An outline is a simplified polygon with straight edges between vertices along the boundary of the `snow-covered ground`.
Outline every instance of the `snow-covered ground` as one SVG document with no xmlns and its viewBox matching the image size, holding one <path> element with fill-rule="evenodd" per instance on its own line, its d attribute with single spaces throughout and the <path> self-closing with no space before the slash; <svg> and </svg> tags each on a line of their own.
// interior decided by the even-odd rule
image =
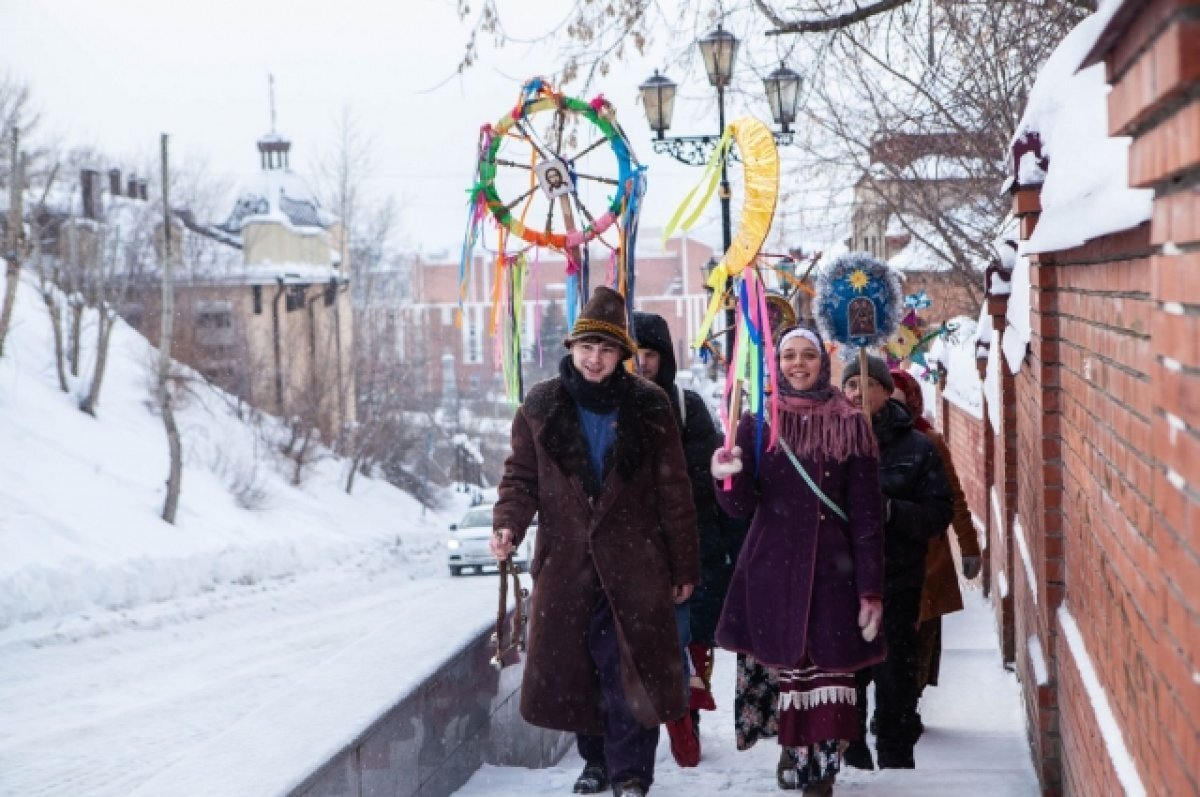
<svg viewBox="0 0 1200 797">
<path fill-rule="evenodd" d="M 944 619 L 945 646 L 939 687 L 927 689 L 920 708 L 926 729 L 916 749 L 917 770 L 861 771 L 847 768 L 839 777 L 834 794 L 867 797 L 961 797 L 972 793 L 992 797 L 1034 797 L 1040 793 L 1027 745 L 1021 699 L 1015 676 L 1002 668 L 989 609 L 978 590 L 965 594 L 966 610 Z M 703 759 L 696 769 L 679 769 L 670 757 L 665 731 L 660 741 L 655 784 L 651 792 L 656 797 L 717 797 L 779 794 L 774 775 L 779 749 L 772 741 L 763 742 L 740 754 L 734 746 L 732 711 L 734 657 L 719 652 L 714 675 L 718 711 L 704 714 L 701 724 Z M 457 797 L 493 797 L 515 795 L 568 795 L 583 763 L 573 751 L 555 768 L 539 770 L 485 766 L 457 793 Z"/>
<path fill-rule="evenodd" d="M 466 496 L 455 494 L 445 511 L 425 515 L 410 497 L 381 482 L 359 479 L 353 497 L 342 493 L 340 463 L 326 458 L 297 489 L 266 459 L 253 479 L 265 498 L 255 511 L 239 507 L 232 493 L 258 459 L 259 434 L 238 420 L 221 394 L 201 386 L 178 412 L 188 456 L 178 525 L 159 521 L 167 450 L 160 421 L 148 405 L 147 368 L 154 352 L 124 324 L 118 326 L 97 419 L 77 411 L 77 392 L 90 372 L 90 352 L 69 394 L 58 391 L 50 357 L 49 324 L 39 298 L 27 283 L 22 288 L 0 378 L 0 796 L 265 795 L 284 793 L 487 626 L 494 613 L 495 578 L 449 578 L 444 557 L 445 527 L 465 510 Z M 943 685 L 929 693 L 922 710 L 928 730 L 919 748 L 917 772 L 848 773 L 839 793 L 909 795 L 980 793 L 1005 797 L 1035 794 L 1016 683 L 1000 667 L 988 613 L 974 592 L 970 610 L 949 620 Z M 726 655 L 716 670 L 723 709 L 703 722 L 706 758 L 699 769 L 678 771 L 663 748 L 657 794 L 772 793 L 775 750 L 769 743 L 736 755 L 731 740 L 732 661 Z M 558 767 L 536 772 L 485 767 L 463 790 L 462 795 L 567 794 L 580 764 L 573 754 Z"/>
<path fill-rule="evenodd" d="M 415 499 L 383 482 L 359 478 L 352 497 L 343 493 L 343 464 L 331 457 L 317 463 L 300 487 L 293 487 L 275 460 L 270 434 L 238 420 L 227 397 L 203 383 L 194 384 L 177 411 L 186 457 L 178 524 L 160 521 L 168 451 L 161 421 L 153 410 L 148 375 L 155 353 L 141 336 L 119 322 L 96 419 L 77 410 L 78 396 L 90 377 L 93 356 L 88 328 L 80 373 L 65 394 L 56 385 L 47 312 L 32 283 L 22 283 L 0 373 L 0 731 L 0 795 L 128 795 L 153 782 L 149 795 L 179 794 L 171 778 L 212 745 L 233 741 L 259 760 L 239 769 L 229 759 L 188 785 L 209 796 L 236 792 L 213 784 L 240 782 L 240 794 L 264 794 L 262 776 L 293 783 L 408 691 L 494 618 L 495 578 L 449 578 L 445 557 L 447 526 L 464 512 L 469 497 L 451 492 L 444 511 L 424 513 Z M 261 493 L 252 511 L 238 505 L 233 492 L 248 484 Z M 257 723 L 276 729 L 271 738 L 239 736 Z"/>
</svg>

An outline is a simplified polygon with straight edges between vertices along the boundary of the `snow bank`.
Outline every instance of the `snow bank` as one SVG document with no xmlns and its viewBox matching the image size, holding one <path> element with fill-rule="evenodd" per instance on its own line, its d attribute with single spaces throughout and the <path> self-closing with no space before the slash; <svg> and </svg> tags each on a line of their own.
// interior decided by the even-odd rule
<svg viewBox="0 0 1200 797">
<path fill-rule="evenodd" d="M 1010 293 L 1006 311 L 1006 328 L 1002 340 L 1001 347 L 1010 372 L 1014 375 L 1018 374 L 1023 364 L 1031 337 L 1031 289 L 1030 262 L 1027 255 L 1019 255 L 1015 260 L 1010 281 Z"/>
<path fill-rule="evenodd" d="M 1041 192 L 1042 212 L 1034 234 L 1020 247 L 1023 254 L 1069 249 L 1094 238 L 1134 227 L 1151 217 L 1153 191 L 1128 188 L 1128 137 L 1108 138 L 1105 68 L 1101 63 L 1080 71 L 1076 70 L 1120 4 L 1114 0 L 1106 0 L 1097 12 L 1080 23 L 1060 44 L 1041 69 L 1013 138 L 1012 145 L 1033 134 L 1041 138 L 1041 154 L 1049 159 Z M 1039 175 L 1030 170 L 1028 152 L 1019 165 L 1022 180 L 1036 181 Z"/>
<path fill-rule="evenodd" d="M 442 519 L 421 520 L 421 504 L 389 484 L 369 479 L 357 480 L 353 497 L 343 493 L 343 463 L 330 457 L 315 464 L 302 487 L 292 487 L 278 467 L 273 421 L 255 427 L 237 419 L 232 398 L 199 379 L 181 396 L 178 414 L 185 454 L 181 501 L 175 526 L 160 520 L 168 465 L 166 437 L 152 398 L 150 372 L 158 352 L 122 321 L 117 321 L 96 419 L 76 409 L 92 372 L 94 317 L 87 317 L 80 377 L 71 379 L 70 394 L 59 391 L 52 356 L 51 328 L 45 307 L 31 280 L 20 284 L 11 331 L 0 366 L 0 551 L 0 629 L 35 620 L 49 621 L 74 613 L 119 609 L 201 593 L 223 584 L 250 584 L 331 566 L 373 550 L 430 548 L 441 544 Z M 251 511 L 238 504 L 237 494 L 259 508 Z"/>
<path fill-rule="evenodd" d="M 982 418 L 983 408 L 983 394 L 976 363 L 976 352 L 978 331 L 976 322 L 965 315 L 949 319 L 948 325 L 955 327 L 955 331 L 949 339 L 940 338 L 932 344 L 930 356 L 946 368 L 946 381 L 942 392 L 945 398 L 977 418 Z"/>
</svg>

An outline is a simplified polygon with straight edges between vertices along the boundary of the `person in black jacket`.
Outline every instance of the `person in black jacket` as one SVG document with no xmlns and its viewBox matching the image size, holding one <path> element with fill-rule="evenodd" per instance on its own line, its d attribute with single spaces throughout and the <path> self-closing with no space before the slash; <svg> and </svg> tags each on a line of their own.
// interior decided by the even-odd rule
<svg viewBox="0 0 1200 797">
<path fill-rule="evenodd" d="M 952 492 L 935 444 L 914 428 L 913 418 L 902 403 L 890 398 L 895 386 L 886 363 L 878 358 L 868 357 L 868 374 L 860 375 L 858 360 L 849 363 L 841 378 L 847 397 L 860 408 L 865 401 L 880 448 L 881 486 L 885 499 L 885 568 L 883 629 L 888 647 L 887 660 L 859 674 L 859 717 L 866 726 L 866 686 L 873 680 L 876 686 L 876 748 L 880 768 L 914 768 L 913 748 L 922 731 L 917 710 L 918 621 L 928 541 L 945 530 L 953 515 Z M 845 751 L 845 763 L 862 768 L 874 768 L 865 742 L 858 742 Z"/>
<path fill-rule="evenodd" d="M 678 608 L 681 640 L 690 675 L 691 728 L 685 720 L 667 724 L 677 762 L 685 766 L 695 765 L 699 757 L 699 709 L 715 709 L 710 687 L 715 628 L 720 614 L 740 542 L 745 533 L 746 523 L 724 515 L 717 506 L 710 469 L 711 454 L 722 444 L 722 436 L 701 396 L 676 384 L 677 365 L 669 326 L 664 318 L 653 313 L 635 312 L 633 320 L 641 375 L 663 388 L 671 402 L 681 433 L 697 516 L 701 563 L 701 580 L 689 601 Z"/>
</svg>

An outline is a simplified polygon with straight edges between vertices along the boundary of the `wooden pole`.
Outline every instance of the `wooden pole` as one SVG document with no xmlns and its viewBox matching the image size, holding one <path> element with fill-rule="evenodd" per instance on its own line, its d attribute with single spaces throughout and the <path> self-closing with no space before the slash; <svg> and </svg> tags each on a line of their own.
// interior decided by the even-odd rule
<svg viewBox="0 0 1200 797">
<path fill-rule="evenodd" d="M 862 410 L 869 423 L 871 415 L 867 398 L 868 360 L 868 356 L 866 346 L 860 346 L 858 354 L 859 366 L 859 378 L 860 394 L 862 398 Z"/>
<path fill-rule="evenodd" d="M 11 130 L 10 171 L 10 199 L 6 247 L 4 254 L 7 260 L 5 290 L 2 307 L 0 311 L 0 356 L 3 356 L 5 340 L 11 323 L 23 254 L 22 249 L 23 206 L 22 206 L 25 159 L 19 154 L 19 130 L 15 125 Z"/>
<path fill-rule="evenodd" d="M 173 415 L 173 398 L 169 383 L 174 311 L 172 225 L 169 197 L 169 177 L 168 134 L 161 135 L 162 198 L 163 210 L 163 257 L 161 330 L 159 343 L 158 388 L 161 412 L 168 439 L 170 460 L 167 490 L 162 517 L 166 521 L 173 524 L 175 520 L 181 488 L 182 472 L 182 455 L 180 435 Z"/>
</svg>

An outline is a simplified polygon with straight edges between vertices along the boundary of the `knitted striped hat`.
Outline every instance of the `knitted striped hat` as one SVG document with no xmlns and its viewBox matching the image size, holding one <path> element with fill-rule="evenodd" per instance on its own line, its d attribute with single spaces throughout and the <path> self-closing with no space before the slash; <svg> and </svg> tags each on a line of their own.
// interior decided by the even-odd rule
<svg viewBox="0 0 1200 797">
<path fill-rule="evenodd" d="M 596 288 L 591 298 L 582 309 L 570 333 L 564 341 L 564 345 L 568 347 L 579 340 L 590 337 L 599 337 L 612 342 L 622 349 L 622 360 L 633 357 L 637 350 L 636 344 L 628 333 L 628 322 L 624 297 L 619 293 L 607 287 L 601 286 Z"/>
</svg>

